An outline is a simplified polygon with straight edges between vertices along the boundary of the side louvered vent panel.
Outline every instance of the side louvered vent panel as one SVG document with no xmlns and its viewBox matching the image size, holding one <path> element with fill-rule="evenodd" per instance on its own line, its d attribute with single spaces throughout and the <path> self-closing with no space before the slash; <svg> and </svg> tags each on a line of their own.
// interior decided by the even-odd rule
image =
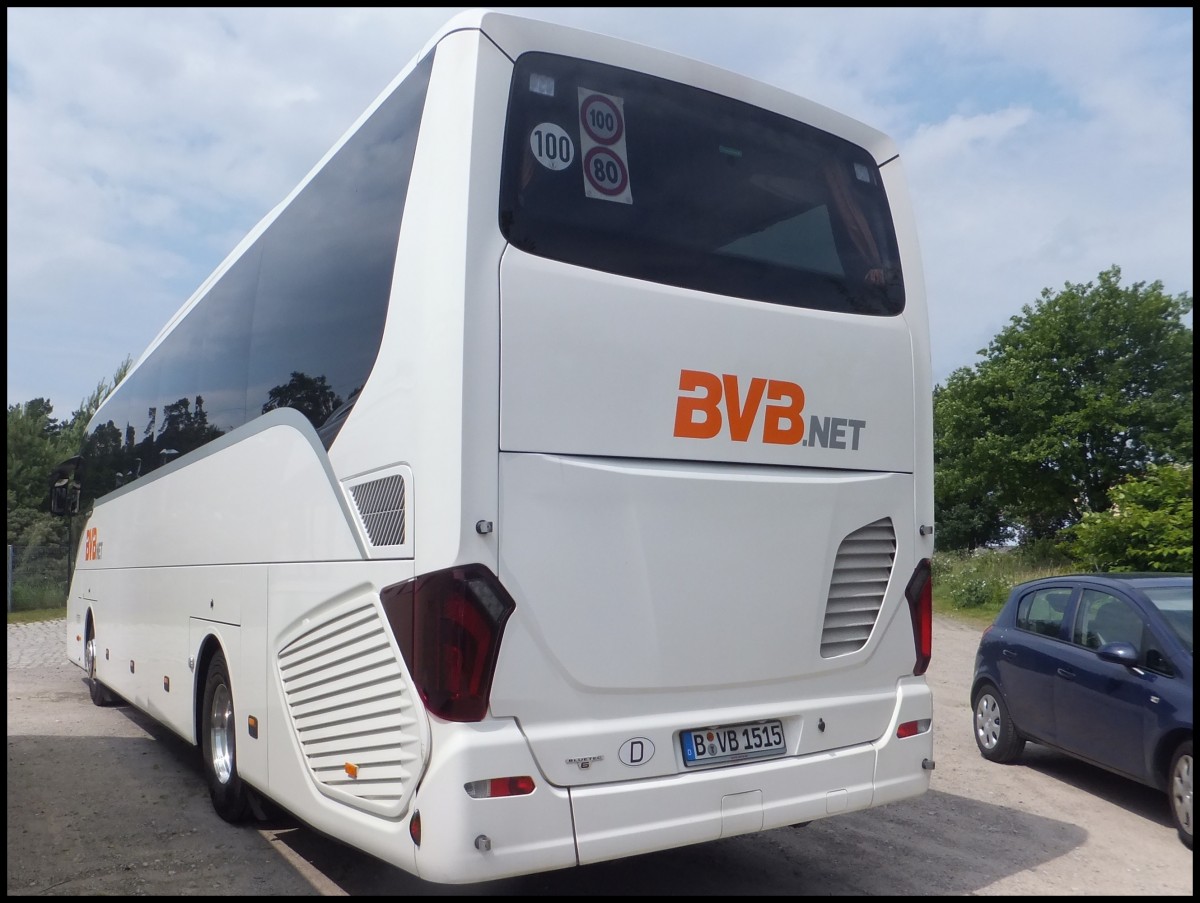
<svg viewBox="0 0 1200 903">
<path fill-rule="evenodd" d="M 373 601 L 350 608 L 301 635 L 281 652 L 278 660 L 287 706 L 307 764 L 320 789 L 328 795 L 379 814 L 398 815 L 406 805 L 421 765 L 421 742 L 416 717 L 418 697 L 408 684 L 392 650 L 386 628 Z"/>
<path fill-rule="evenodd" d="M 405 540 L 405 486 L 403 476 L 394 474 L 383 478 L 353 486 L 350 491 L 371 543 L 376 546 L 402 545 Z"/>
<path fill-rule="evenodd" d="M 878 618 L 894 562 L 896 546 L 895 533 L 890 518 L 885 518 L 852 532 L 843 540 L 836 557 L 828 596 L 821 640 L 821 657 L 830 658 L 860 650 L 866 643 Z"/>
</svg>

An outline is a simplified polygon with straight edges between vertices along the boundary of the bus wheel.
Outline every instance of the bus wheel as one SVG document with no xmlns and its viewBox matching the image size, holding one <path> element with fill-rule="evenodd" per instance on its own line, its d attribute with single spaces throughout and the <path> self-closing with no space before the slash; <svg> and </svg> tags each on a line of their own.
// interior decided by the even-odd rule
<svg viewBox="0 0 1200 903">
<path fill-rule="evenodd" d="M 204 767 L 214 808 L 224 820 L 235 823 L 247 820 L 250 813 L 249 792 L 237 773 L 235 741 L 236 727 L 233 696 L 226 661 L 222 652 L 218 650 L 209 665 L 201 710 L 201 745 Z"/>
<path fill-rule="evenodd" d="M 97 642 L 93 625 L 89 619 L 86 635 L 84 651 L 84 662 L 91 701 L 97 706 L 110 706 L 116 703 L 116 697 L 100 682 L 96 676 Z"/>
</svg>

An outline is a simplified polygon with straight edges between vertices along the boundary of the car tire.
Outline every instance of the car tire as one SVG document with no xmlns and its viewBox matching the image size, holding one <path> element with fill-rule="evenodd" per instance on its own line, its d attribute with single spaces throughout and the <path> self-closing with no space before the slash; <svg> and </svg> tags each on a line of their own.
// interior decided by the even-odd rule
<svg viewBox="0 0 1200 903">
<path fill-rule="evenodd" d="M 1001 693 L 989 682 L 978 687 L 973 699 L 973 733 L 981 755 L 987 760 L 998 763 L 1009 763 L 1015 761 L 1023 751 L 1026 741 L 1019 733 L 1010 715 Z"/>
<path fill-rule="evenodd" d="M 227 664 L 223 652 L 217 651 L 210 663 L 207 674 L 201 712 L 201 746 L 204 768 L 214 809 L 226 822 L 237 823 L 247 821 L 251 813 L 249 790 L 239 776 L 236 763 L 236 720 L 232 688 Z"/>
<path fill-rule="evenodd" d="M 1172 819 L 1180 839 L 1188 849 L 1193 849 L 1193 764 L 1192 741 L 1188 740 L 1179 745 L 1172 757 L 1168 778 L 1167 788 Z"/>
</svg>

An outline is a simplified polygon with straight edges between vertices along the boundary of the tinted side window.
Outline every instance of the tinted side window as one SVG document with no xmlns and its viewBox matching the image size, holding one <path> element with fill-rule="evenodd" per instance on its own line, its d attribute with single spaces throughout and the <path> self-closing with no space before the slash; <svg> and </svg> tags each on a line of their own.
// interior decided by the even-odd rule
<svg viewBox="0 0 1200 903">
<path fill-rule="evenodd" d="M 1022 597 L 1018 605 L 1016 624 L 1018 628 L 1047 636 L 1058 637 L 1069 608 L 1072 592 L 1069 588 L 1056 587 L 1039 589 L 1031 592 Z"/>
<path fill-rule="evenodd" d="M 1142 636 L 1144 628 L 1141 617 L 1126 600 L 1100 590 L 1084 589 L 1072 634 L 1072 642 L 1094 649 L 1113 642 L 1126 642 L 1140 650 L 1143 646 Z"/>
<path fill-rule="evenodd" d="M 432 57 L 387 99 L 288 206 L 262 237 L 262 260 L 249 343 L 249 371 L 247 379 L 247 413 L 251 418 L 278 407 L 295 407 L 320 429 L 338 408 L 354 400 L 366 382 L 379 349 L 392 281 L 398 240 Z M 337 433 L 322 433 L 327 447 Z"/>
<path fill-rule="evenodd" d="M 277 407 L 293 407 L 307 416 L 328 448 L 372 368 L 379 349 L 391 287 L 399 232 L 433 58 L 430 54 L 313 177 L 266 230 L 220 278 L 103 405 L 82 450 L 88 466 L 82 489 L 86 498 L 96 498 Z"/>
<path fill-rule="evenodd" d="M 1141 652 L 1139 664 L 1146 669 L 1168 676 L 1176 675 L 1176 669 L 1164 649 L 1163 645 L 1156 638 L 1151 630 L 1147 629 L 1143 635 L 1145 647 Z"/>
</svg>

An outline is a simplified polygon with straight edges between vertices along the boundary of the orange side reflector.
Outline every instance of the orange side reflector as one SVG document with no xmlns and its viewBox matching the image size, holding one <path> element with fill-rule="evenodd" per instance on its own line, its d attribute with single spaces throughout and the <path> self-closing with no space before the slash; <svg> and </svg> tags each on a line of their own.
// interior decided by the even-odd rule
<svg viewBox="0 0 1200 903">
<path fill-rule="evenodd" d="M 348 776 L 355 779 L 358 777 L 358 766 L 352 763 L 345 763 L 344 768 L 345 771 Z"/>
</svg>

